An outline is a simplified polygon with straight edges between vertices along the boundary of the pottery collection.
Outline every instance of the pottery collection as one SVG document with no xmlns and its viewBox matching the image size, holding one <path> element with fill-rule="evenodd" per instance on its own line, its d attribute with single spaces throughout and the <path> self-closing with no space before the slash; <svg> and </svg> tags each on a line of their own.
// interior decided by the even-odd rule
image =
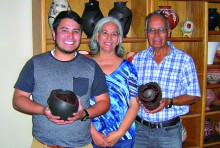
<svg viewBox="0 0 220 148">
<path fill-rule="evenodd" d="M 168 19 L 170 23 L 170 27 L 172 31 L 178 24 L 179 22 L 179 17 L 177 13 L 171 9 L 171 6 L 159 6 L 159 8 L 156 12 L 164 14 Z"/>
</svg>

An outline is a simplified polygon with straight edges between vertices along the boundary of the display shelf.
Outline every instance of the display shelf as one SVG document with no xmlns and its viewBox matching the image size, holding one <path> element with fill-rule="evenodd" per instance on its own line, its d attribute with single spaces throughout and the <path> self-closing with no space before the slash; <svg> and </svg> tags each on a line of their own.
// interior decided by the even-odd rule
<svg viewBox="0 0 220 148">
<path fill-rule="evenodd" d="M 211 69 L 220 68 L 220 62 L 215 62 L 211 65 L 207 65 L 207 69 Z"/>
<path fill-rule="evenodd" d="M 216 134 L 218 133 L 213 133 L 209 138 L 204 140 L 204 146 L 202 147 L 206 147 L 215 146 L 219 148 L 220 146 L 220 135 Z"/>
<path fill-rule="evenodd" d="M 217 83 L 213 84 L 207 83 L 207 87 L 205 88 L 210 89 L 215 89 L 220 88 L 220 83 Z"/>
<path fill-rule="evenodd" d="M 207 116 L 219 114 L 220 116 L 220 104 L 216 104 L 218 105 L 211 105 L 210 108 L 211 110 L 210 111 L 206 111 L 205 114 Z"/>
<path fill-rule="evenodd" d="M 181 116 L 181 119 L 185 119 L 197 117 L 201 117 L 201 114 L 197 112 L 193 111 L 190 111 L 188 114 Z"/>
</svg>

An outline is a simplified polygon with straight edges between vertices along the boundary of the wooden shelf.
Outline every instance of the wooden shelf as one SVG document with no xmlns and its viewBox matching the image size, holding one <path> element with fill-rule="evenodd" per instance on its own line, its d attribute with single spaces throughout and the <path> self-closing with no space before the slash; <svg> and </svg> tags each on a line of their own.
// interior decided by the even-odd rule
<svg viewBox="0 0 220 148">
<path fill-rule="evenodd" d="M 208 31 L 208 35 L 220 35 L 220 31 Z"/>
<path fill-rule="evenodd" d="M 213 89 L 220 88 L 220 83 L 212 84 L 210 84 L 208 83 L 206 88 L 209 89 Z"/>
<path fill-rule="evenodd" d="M 211 65 L 207 65 L 207 68 L 210 69 L 220 68 L 220 62 L 216 62 Z"/>
<path fill-rule="evenodd" d="M 220 115 L 220 105 L 211 105 L 210 108 L 211 110 L 210 111 L 206 111 L 205 114 L 206 116 L 218 114 Z"/>
<path fill-rule="evenodd" d="M 220 146 L 220 135 L 216 134 L 218 133 L 213 133 L 215 134 L 212 134 L 209 138 L 204 140 L 204 144 L 203 147 L 207 147 L 211 146 L 218 145 Z"/>
<path fill-rule="evenodd" d="M 202 117 L 200 116 L 202 115 L 198 113 L 193 111 L 190 111 L 188 114 L 181 116 L 181 119 L 188 118 Z"/>
</svg>

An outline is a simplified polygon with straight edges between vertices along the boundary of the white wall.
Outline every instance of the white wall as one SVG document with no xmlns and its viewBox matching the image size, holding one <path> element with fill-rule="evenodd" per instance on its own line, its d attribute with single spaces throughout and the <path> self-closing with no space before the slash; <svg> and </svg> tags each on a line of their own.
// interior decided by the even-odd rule
<svg viewBox="0 0 220 148">
<path fill-rule="evenodd" d="M 31 0 L 0 0 L 0 63 L 0 148 L 29 148 L 32 141 L 32 135 L 31 130 L 32 126 L 31 117 L 30 115 L 23 114 L 14 110 L 12 106 L 12 96 L 14 91 L 13 86 L 16 80 L 21 69 L 25 63 L 32 55 L 32 13 Z"/>
</svg>

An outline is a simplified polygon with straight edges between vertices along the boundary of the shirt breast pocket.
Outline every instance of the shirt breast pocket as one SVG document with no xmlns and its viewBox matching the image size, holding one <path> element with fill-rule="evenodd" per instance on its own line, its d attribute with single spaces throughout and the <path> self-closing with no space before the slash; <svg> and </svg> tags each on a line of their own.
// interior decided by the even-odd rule
<svg viewBox="0 0 220 148">
<path fill-rule="evenodd" d="M 89 85 L 89 80 L 88 78 L 84 78 L 80 77 L 76 78 L 73 77 L 73 91 L 76 95 L 81 96 L 85 95 L 88 91 Z"/>
</svg>

